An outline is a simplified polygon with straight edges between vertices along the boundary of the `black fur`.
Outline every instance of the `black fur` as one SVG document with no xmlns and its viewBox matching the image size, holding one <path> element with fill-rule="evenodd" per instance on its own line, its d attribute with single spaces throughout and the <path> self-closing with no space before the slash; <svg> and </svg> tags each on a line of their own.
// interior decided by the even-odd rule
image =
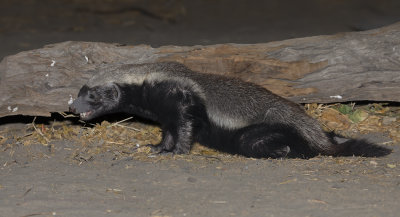
<svg viewBox="0 0 400 217">
<path fill-rule="evenodd" d="M 288 157 L 295 157 L 308 158 L 320 154 L 338 156 L 383 156 L 389 154 L 391 150 L 361 140 L 345 139 L 331 133 L 327 134 L 323 132 L 316 121 L 309 117 L 295 104 L 277 96 L 258 86 L 237 80 L 213 75 L 199 75 L 176 63 L 162 63 L 160 69 L 173 71 L 173 76 L 177 76 L 193 78 L 190 82 L 186 80 L 172 79 L 161 79 L 154 81 L 145 80 L 141 83 L 118 83 L 112 82 L 92 87 L 84 86 L 80 91 L 77 98 L 70 107 L 71 111 L 81 114 L 81 118 L 87 120 L 110 113 L 123 112 L 134 114 L 160 123 L 163 131 L 162 142 L 153 148 L 158 152 L 172 152 L 178 154 L 188 154 L 194 141 L 195 142 L 227 152 L 257 158 L 269 157 L 273 158 Z M 247 90 L 252 93 L 252 97 L 268 100 L 264 109 L 267 114 L 247 125 L 240 127 L 223 127 L 211 118 L 207 102 L 213 95 L 209 94 L 205 97 L 193 87 L 193 81 L 201 87 L 206 88 L 216 82 L 219 86 L 216 90 L 225 95 L 223 100 L 236 100 L 239 105 Z M 243 112 L 254 112 L 257 119 L 257 113 L 253 111 L 251 106 L 243 103 Z M 229 87 L 236 91 L 237 96 L 229 91 Z M 229 111 L 229 107 L 220 109 L 216 111 Z M 261 106 L 255 102 L 254 106 Z M 153 66 L 158 70 L 158 65 Z M 130 67 L 138 67 L 136 64 Z M 210 84 L 205 84 L 208 80 Z"/>
</svg>

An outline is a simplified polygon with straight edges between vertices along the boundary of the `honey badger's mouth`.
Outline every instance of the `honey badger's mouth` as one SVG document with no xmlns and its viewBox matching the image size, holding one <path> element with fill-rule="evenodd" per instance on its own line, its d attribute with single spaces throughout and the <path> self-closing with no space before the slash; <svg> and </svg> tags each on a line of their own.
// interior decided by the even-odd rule
<svg viewBox="0 0 400 217">
<path fill-rule="evenodd" d="M 94 112 L 92 111 L 91 110 L 86 112 L 80 113 L 80 118 L 85 119 L 89 118 L 92 113 Z"/>
</svg>

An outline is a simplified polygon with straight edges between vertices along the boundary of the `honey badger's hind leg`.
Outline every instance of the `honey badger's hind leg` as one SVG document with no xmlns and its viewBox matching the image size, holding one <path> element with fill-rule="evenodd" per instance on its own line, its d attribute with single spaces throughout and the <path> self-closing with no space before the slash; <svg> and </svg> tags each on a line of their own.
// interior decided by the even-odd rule
<svg viewBox="0 0 400 217">
<path fill-rule="evenodd" d="M 256 124 L 238 130 L 234 136 L 232 142 L 237 152 L 238 153 L 248 157 L 263 158 L 280 158 L 284 157 L 295 158 L 293 157 L 308 158 L 316 155 L 309 147 L 308 149 L 307 141 L 292 127 L 279 124 Z"/>
</svg>

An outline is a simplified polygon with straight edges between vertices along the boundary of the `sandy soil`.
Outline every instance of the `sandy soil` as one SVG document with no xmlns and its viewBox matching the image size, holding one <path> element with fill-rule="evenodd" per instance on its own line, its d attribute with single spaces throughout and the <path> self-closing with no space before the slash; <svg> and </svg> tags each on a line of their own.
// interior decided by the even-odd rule
<svg viewBox="0 0 400 217">
<path fill-rule="evenodd" d="M 186 156 L 156 156 L 144 154 L 140 157 L 120 153 L 120 149 L 114 148 L 87 155 L 86 146 L 81 146 L 76 140 L 63 137 L 46 146 L 36 140 L 28 144 L 22 142 L 26 132 L 26 124 L 19 123 L 27 119 L 16 119 L 0 122 L 0 217 L 16 216 L 20 217 L 37 216 L 272 216 L 398 216 L 400 192 L 400 154 L 398 144 L 392 145 L 395 153 L 383 158 L 348 157 L 344 158 L 318 157 L 307 160 L 295 159 L 252 159 L 222 154 L 210 154 L 203 152 Z M 0 58 L 24 50 L 37 48 L 49 43 L 72 40 L 100 41 L 133 44 L 144 43 L 159 46 L 169 44 L 182 45 L 226 43 L 255 43 L 297 37 L 374 28 L 400 20 L 399 5 L 396 1 L 379 1 L 383 4 L 373 5 L 373 1 L 303 1 L 295 4 L 291 1 L 246 1 L 218 0 L 210 8 L 210 1 L 170 1 L 183 7 L 173 13 L 154 17 L 136 10 L 120 12 L 114 1 L 105 1 L 114 6 L 111 11 L 104 13 L 104 5 L 90 4 L 83 9 L 75 5 L 78 1 L 33 1 L 4 1 L 0 10 L 2 16 L 0 20 Z"/>
<path fill-rule="evenodd" d="M 30 124 L 9 124 L 1 125 L 0 162 L 0 216 L 243 216 L 397 216 L 400 210 L 397 199 L 400 195 L 400 154 L 398 145 L 391 145 L 395 152 L 384 158 L 340 157 L 336 158 L 321 156 L 307 160 L 301 159 L 252 159 L 215 152 L 197 146 L 190 155 L 161 156 L 138 150 L 136 144 L 146 144 L 148 139 L 134 135 L 130 144 L 112 140 L 112 136 L 126 136 L 125 128 L 116 135 L 104 135 L 100 128 L 84 128 L 75 124 L 65 124 L 61 122 L 61 128 L 51 123 L 47 125 L 35 124 L 39 131 L 54 128 L 64 134 L 61 139 L 53 139 L 48 143 L 42 141 Z M 147 125 L 137 122 L 132 122 L 134 128 L 157 139 L 160 135 L 154 135 Z M 375 135 L 371 139 L 381 143 L 387 138 Z M 85 137 L 83 131 L 94 131 L 93 137 Z M 113 130 L 108 130 L 108 134 L 113 134 Z M 64 133 L 74 131 L 79 133 Z"/>
<path fill-rule="evenodd" d="M 399 152 L 381 159 L 319 157 L 308 160 L 291 159 L 277 160 L 259 160 L 234 157 L 228 161 L 195 156 L 182 159 L 165 159 L 161 160 L 156 157 L 147 162 L 130 159 L 116 159 L 112 153 L 102 154 L 87 162 L 79 162 L 70 159 L 72 143 L 65 141 L 55 144 L 55 150 L 51 153 L 40 144 L 29 147 L 16 147 L 12 162 L 6 160 L 12 150 L 1 153 L 0 182 L 0 204 L 1 216 L 365 216 L 398 216 L 400 209 L 398 205 L 400 178 Z"/>
</svg>

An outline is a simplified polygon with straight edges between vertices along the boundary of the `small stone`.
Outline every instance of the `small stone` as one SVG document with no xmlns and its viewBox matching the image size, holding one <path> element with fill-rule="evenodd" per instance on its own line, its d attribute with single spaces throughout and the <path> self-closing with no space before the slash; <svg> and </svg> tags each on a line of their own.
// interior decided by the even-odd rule
<svg viewBox="0 0 400 217">
<path fill-rule="evenodd" d="M 395 117 L 389 117 L 385 116 L 382 120 L 382 124 L 385 125 L 389 125 L 396 121 L 398 119 Z"/>
<path fill-rule="evenodd" d="M 375 161 L 371 160 L 370 163 L 372 165 L 375 167 L 379 164 Z"/>
</svg>

